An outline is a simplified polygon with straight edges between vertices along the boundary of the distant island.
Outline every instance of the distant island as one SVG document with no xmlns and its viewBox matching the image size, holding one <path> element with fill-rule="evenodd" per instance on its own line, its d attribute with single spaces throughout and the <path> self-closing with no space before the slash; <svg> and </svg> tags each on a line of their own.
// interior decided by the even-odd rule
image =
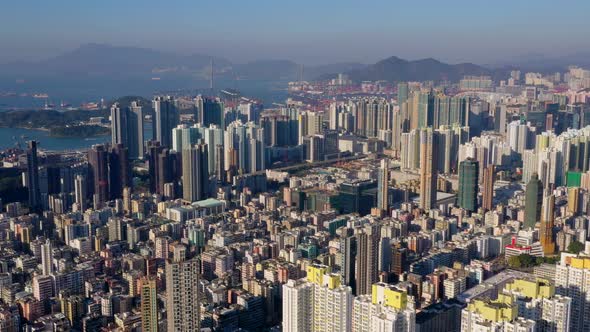
<svg viewBox="0 0 590 332">
<path fill-rule="evenodd" d="M 24 110 L 4 112 L 0 111 L 0 127 L 9 128 L 17 128 L 32 129 L 48 131 L 51 137 L 89 137 L 102 136 L 110 134 L 110 128 L 90 123 L 91 118 L 102 118 L 108 120 L 110 115 L 110 105 L 116 102 L 122 107 L 126 107 L 133 101 L 139 101 L 144 108 L 144 114 L 148 115 L 152 115 L 151 102 L 143 97 L 135 96 L 125 96 L 107 103 L 109 107 L 104 109 L 90 111 L 86 110 L 71 110 L 67 111 L 45 110 Z"/>
<path fill-rule="evenodd" d="M 110 134 L 110 129 L 107 127 L 96 125 L 75 125 L 73 126 L 58 126 L 50 128 L 50 136 L 57 137 L 89 137 L 102 136 Z"/>
</svg>

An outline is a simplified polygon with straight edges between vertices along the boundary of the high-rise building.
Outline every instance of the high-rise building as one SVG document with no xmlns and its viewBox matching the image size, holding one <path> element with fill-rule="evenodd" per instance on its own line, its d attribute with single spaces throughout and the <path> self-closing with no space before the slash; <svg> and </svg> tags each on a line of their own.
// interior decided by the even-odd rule
<svg viewBox="0 0 590 332">
<path fill-rule="evenodd" d="M 225 182 L 225 176 L 224 155 L 224 150 L 223 145 L 216 145 L 215 148 L 215 155 L 214 174 L 218 182 L 223 183 Z"/>
<path fill-rule="evenodd" d="M 352 320 L 352 331 L 357 332 L 370 332 L 403 331 L 410 332 L 416 330 L 416 325 L 415 312 L 406 292 L 384 283 L 377 283 L 372 286 L 372 291 L 371 295 L 362 295 L 358 296 L 353 299 Z"/>
<path fill-rule="evenodd" d="M 541 213 L 541 209 L 543 198 L 543 185 L 539 178 L 537 173 L 533 173 L 531 180 L 527 183 L 525 191 L 525 214 L 524 227 L 527 228 L 534 229 L 536 224 L 540 219 Z"/>
<path fill-rule="evenodd" d="M 144 159 L 144 117 L 143 113 L 142 108 L 136 101 L 132 101 L 129 107 L 130 113 L 129 111 L 128 126 L 129 130 L 128 137 L 128 143 L 127 147 L 129 150 L 129 158 L 134 159 Z"/>
<path fill-rule="evenodd" d="M 392 258 L 391 271 L 398 279 L 402 274 L 408 270 L 408 248 L 392 248 Z"/>
<path fill-rule="evenodd" d="M 170 148 L 172 145 L 172 129 L 179 123 L 179 114 L 177 109 L 175 100 L 171 97 L 155 97 L 152 103 L 154 111 L 154 115 L 155 119 L 154 124 L 154 139 L 159 142 L 164 147 Z"/>
<path fill-rule="evenodd" d="M 142 331 L 147 332 L 158 332 L 158 316 L 157 293 L 156 280 L 152 278 L 145 277 L 141 279 L 141 287 L 140 291 L 141 299 L 141 311 L 142 327 Z"/>
<path fill-rule="evenodd" d="M 554 285 L 548 281 L 543 279 L 530 280 L 526 279 L 516 279 L 506 284 L 498 295 L 496 300 L 491 300 L 484 298 L 473 298 L 462 312 L 461 331 L 570 331 L 572 299 L 567 297 L 556 294 Z"/>
<path fill-rule="evenodd" d="M 305 159 L 310 162 L 314 162 L 321 161 L 325 159 L 325 139 L 323 135 L 315 135 L 303 137 L 302 145 L 304 146 Z"/>
<path fill-rule="evenodd" d="M 458 206 L 468 211 L 473 212 L 477 210 L 478 182 L 479 184 L 479 162 L 470 158 L 459 163 L 459 181 Z"/>
<path fill-rule="evenodd" d="M 314 264 L 307 267 L 307 280 L 289 280 L 283 287 L 283 331 L 295 332 L 304 331 L 351 331 L 352 292 L 350 287 L 342 285 L 340 275 L 329 273 L 329 266 Z"/>
<path fill-rule="evenodd" d="M 484 168 L 483 177 L 482 208 L 487 211 L 492 210 L 493 206 L 493 202 L 494 190 L 495 168 L 493 164 L 489 166 Z"/>
<path fill-rule="evenodd" d="M 437 138 L 436 133 L 430 128 L 420 131 L 420 196 L 419 205 L 421 209 L 429 210 L 436 207 L 437 187 L 437 181 L 438 175 L 436 169 L 436 164 Z"/>
<path fill-rule="evenodd" d="M 355 269 L 357 249 L 357 239 L 352 228 L 343 228 L 336 231 L 340 233 L 340 246 L 338 264 L 342 278 L 344 283 L 352 288 L 353 294 L 357 294 L 356 293 Z"/>
<path fill-rule="evenodd" d="M 131 102 L 130 106 L 121 108 L 118 103 L 113 104 L 111 108 L 111 125 L 112 145 L 121 144 L 129 150 L 129 155 L 127 156 L 131 159 L 143 159 L 144 151 L 143 145 L 144 141 L 143 133 L 144 123 L 142 107 L 135 101 Z"/>
<path fill-rule="evenodd" d="M 87 194 L 86 179 L 81 175 L 77 175 L 74 181 L 75 193 L 74 191 L 75 197 L 75 203 L 77 204 L 80 211 L 85 211 L 87 206 L 86 205 Z"/>
<path fill-rule="evenodd" d="M 167 321 L 167 331 L 173 331 L 188 332 L 200 330 L 200 310 L 199 277 L 200 265 L 198 259 L 194 258 L 193 259 L 181 261 L 174 261 L 168 260 L 166 264 L 166 293 L 167 299 L 166 303 Z"/>
<path fill-rule="evenodd" d="M 423 128 L 432 127 L 434 124 L 434 96 L 432 92 L 420 92 L 416 94 L 417 102 L 417 118 L 418 124 L 417 128 Z"/>
<path fill-rule="evenodd" d="M 41 196 L 39 182 L 39 168 L 37 152 L 37 141 L 28 141 L 27 158 L 27 179 L 28 195 L 29 205 L 35 212 L 41 208 Z"/>
<path fill-rule="evenodd" d="M 159 194 L 160 195 L 165 195 L 165 184 L 170 183 L 174 183 L 177 179 L 177 174 L 179 174 L 179 157 L 175 152 L 161 146 L 159 142 L 155 141 L 148 141 L 148 162 L 150 182 L 150 192 Z"/>
<path fill-rule="evenodd" d="M 378 175 L 378 186 L 377 207 L 383 211 L 388 211 L 389 205 L 389 159 L 382 159 Z"/>
<path fill-rule="evenodd" d="M 120 144 L 114 144 L 109 154 L 109 185 L 110 199 L 122 198 L 123 188 L 126 187 L 130 187 L 132 182 L 131 179 L 131 168 L 128 155 L 128 150 L 124 145 L 119 143 Z"/>
<path fill-rule="evenodd" d="M 207 144 L 196 144 L 191 147 L 184 148 L 182 152 L 183 192 L 183 199 L 189 202 L 193 202 L 207 198 L 209 190 L 208 149 Z"/>
<path fill-rule="evenodd" d="M 229 124 L 224 134 L 224 162 L 226 171 L 233 169 L 241 173 L 250 173 L 260 171 L 265 169 L 265 152 L 264 129 L 251 122 L 244 124 L 240 121 L 235 121 Z"/>
<path fill-rule="evenodd" d="M 53 277 L 50 275 L 37 275 L 33 277 L 32 283 L 33 293 L 35 298 L 39 301 L 45 301 L 53 296 Z"/>
<path fill-rule="evenodd" d="M 93 147 L 88 151 L 89 175 L 93 197 L 94 201 L 100 204 L 106 202 L 109 198 L 109 177 L 108 156 L 108 152 L 105 146 L 101 144 L 91 146 Z"/>
<path fill-rule="evenodd" d="M 572 254 L 562 253 L 560 262 L 557 266 L 555 273 L 555 286 L 558 294 L 571 298 L 571 315 L 569 331 L 575 332 L 590 331 L 590 302 L 590 258 L 578 256 Z"/>
<path fill-rule="evenodd" d="M 482 300 L 478 299 L 470 301 L 467 307 L 462 311 L 461 318 L 461 331 L 469 332 L 482 331 L 513 331 L 532 332 L 536 331 L 536 323 L 534 320 L 526 319 L 518 316 L 518 310 L 510 295 L 500 294 L 497 300 Z"/>
<path fill-rule="evenodd" d="M 541 216 L 540 220 L 541 220 L 539 236 L 542 247 L 545 255 L 551 255 L 555 253 L 555 243 L 553 235 L 554 220 L 554 216 L 555 196 L 552 194 L 543 197 Z"/>
<path fill-rule="evenodd" d="M 128 143 L 128 128 L 127 126 L 128 118 L 127 114 L 129 109 L 125 108 L 120 108 L 118 103 L 114 103 L 111 107 L 111 113 L 110 117 L 111 123 L 111 138 L 112 144 L 124 144 L 126 147 Z"/>
<path fill-rule="evenodd" d="M 220 128 L 225 128 L 224 113 L 224 104 L 218 99 L 214 99 L 203 97 L 199 95 L 196 99 L 196 104 L 198 111 L 198 122 L 204 127 L 208 127 L 212 124 L 216 125 Z"/>
<path fill-rule="evenodd" d="M 310 316 L 313 310 L 313 304 L 312 300 L 313 296 L 313 285 L 304 279 L 300 279 L 298 280 L 288 280 L 286 284 L 283 285 L 283 302 L 282 307 L 283 313 L 282 330 L 286 332 L 312 332 L 312 320 Z"/>
<path fill-rule="evenodd" d="M 397 98 L 398 104 L 401 108 L 403 104 L 407 101 L 409 94 L 409 90 L 408 83 L 406 82 L 401 82 L 397 84 Z"/>
<path fill-rule="evenodd" d="M 53 265 L 53 248 L 50 240 L 48 238 L 45 243 L 41 245 L 41 251 L 42 271 L 43 275 L 49 275 L 53 274 L 54 270 Z"/>
<path fill-rule="evenodd" d="M 356 274 L 355 278 L 356 284 L 356 295 L 369 294 L 371 293 L 372 284 L 378 281 L 378 267 L 379 257 L 380 229 L 378 225 L 370 224 L 356 230 L 357 253 L 356 258 Z"/>
</svg>

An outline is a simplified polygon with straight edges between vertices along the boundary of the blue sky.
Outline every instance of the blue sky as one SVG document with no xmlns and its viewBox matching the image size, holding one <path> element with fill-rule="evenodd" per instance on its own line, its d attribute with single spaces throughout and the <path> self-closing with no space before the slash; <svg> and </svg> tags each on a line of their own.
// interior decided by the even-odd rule
<svg viewBox="0 0 590 332">
<path fill-rule="evenodd" d="M 393 55 L 413 59 L 431 57 L 453 62 L 467 61 L 485 63 L 527 54 L 564 55 L 590 51 L 590 21 L 586 18 L 590 8 L 589 0 L 492 0 L 357 1 L 305 0 L 293 1 L 271 0 L 180 0 L 176 1 L 126 0 L 102 0 L 98 1 L 62 0 L 43 1 L 5 0 L 0 6 L 0 62 L 21 59 L 41 59 L 61 53 L 87 43 L 105 43 L 117 45 L 146 47 L 182 53 L 199 53 L 223 56 L 233 61 L 241 62 L 257 59 L 289 59 L 310 64 L 349 61 L 372 62 Z"/>
</svg>

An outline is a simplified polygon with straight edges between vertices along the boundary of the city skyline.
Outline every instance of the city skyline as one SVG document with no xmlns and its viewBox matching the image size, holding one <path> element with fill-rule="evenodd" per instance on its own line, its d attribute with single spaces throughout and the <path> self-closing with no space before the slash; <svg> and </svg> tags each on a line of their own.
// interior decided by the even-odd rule
<svg viewBox="0 0 590 332">
<path fill-rule="evenodd" d="M 50 3 L 14 3 L 0 13 L 2 53 L 0 57 L 0 331 L 145 332 L 241 331 L 296 332 L 581 332 L 590 331 L 590 59 L 588 2 L 574 1 L 386 1 L 358 2 L 187 1 L 168 3 L 145 0 L 88 2 L 57 0 Z"/>
</svg>

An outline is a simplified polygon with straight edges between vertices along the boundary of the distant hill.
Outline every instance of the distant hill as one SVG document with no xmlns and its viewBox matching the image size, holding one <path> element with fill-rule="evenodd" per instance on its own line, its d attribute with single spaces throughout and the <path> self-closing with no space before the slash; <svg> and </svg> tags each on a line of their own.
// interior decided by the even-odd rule
<svg viewBox="0 0 590 332">
<path fill-rule="evenodd" d="M 456 82 L 466 75 L 484 75 L 497 76 L 497 71 L 470 63 L 452 64 L 447 64 L 431 58 L 410 61 L 393 56 L 373 64 L 346 72 L 354 82 L 383 80 L 391 82 L 407 81 L 448 80 Z M 328 79 L 337 76 L 335 74 L 322 76 L 321 79 Z"/>
<path fill-rule="evenodd" d="M 210 63 L 213 59 L 216 79 L 227 79 L 232 80 L 236 78 L 255 80 L 294 80 L 299 79 L 301 65 L 289 60 L 273 59 L 258 60 L 240 64 L 231 62 L 227 59 L 204 54 L 182 55 L 144 48 L 108 45 L 104 44 L 85 44 L 73 50 L 57 56 L 36 62 L 28 62 L 24 61 L 0 64 L 0 77 L 7 77 L 11 79 L 24 78 L 43 78 L 51 80 L 62 79 L 88 79 L 95 78 L 120 79 L 125 80 L 138 78 L 149 79 L 153 77 L 188 77 L 204 79 L 209 79 Z M 304 79 L 313 80 L 322 75 L 358 69 L 366 66 L 358 63 L 340 63 L 327 65 L 309 66 L 304 67 Z"/>
<path fill-rule="evenodd" d="M 102 44 L 85 44 L 76 49 L 58 56 L 37 62 L 23 62 L 0 65 L 0 70 L 6 74 L 10 73 L 14 75 L 27 76 L 60 76 L 73 75 L 89 77 L 114 75 L 115 76 L 156 76 L 160 74 L 175 73 L 190 73 L 201 72 L 208 68 L 212 58 L 216 65 L 222 67 L 231 65 L 229 61 L 222 58 L 199 54 L 185 56 L 143 48 L 114 46 Z"/>
</svg>

